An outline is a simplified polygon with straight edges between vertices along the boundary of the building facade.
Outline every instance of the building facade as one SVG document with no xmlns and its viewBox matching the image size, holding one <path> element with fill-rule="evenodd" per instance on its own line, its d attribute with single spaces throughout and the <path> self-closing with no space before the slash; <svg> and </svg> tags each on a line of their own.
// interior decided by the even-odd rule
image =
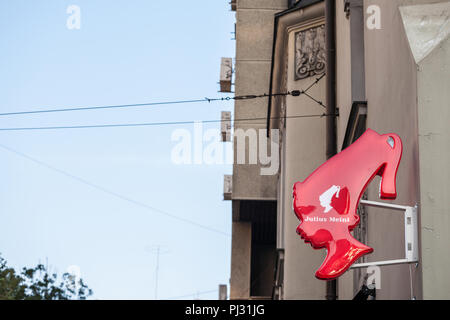
<svg viewBox="0 0 450 320">
<path fill-rule="evenodd" d="M 231 4 L 236 13 L 235 95 L 272 94 L 266 99 L 236 100 L 234 119 L 256 119 L 234 123 L 234 130 L 242 129 L 250 137 L 250 129 L 268 133 L 263 148 L 276 140 L 276 149 L 270 150 L 279 154 L 279 167 L 275 174 L 261 175 L 264 163 L 235 163 L 233 170 L 232 211 L 232 244 L 230 299 L 325 299 L 327 295 L 326 282 L 315 278 L 314 273 L 325 257 L 325 250 L 314 250 L 295 233 L 299 222 L 292 209 L 292 188 L 295 182 L 302 181 L 327 159 L 327 120 L 330 116 L 336 124 L 336 147 L 338 152 L 349 146 L 369 127 L 381 134 L 395 132 L 403 139 L 403 154 L 397 177 L 397 199 L 386 202 L 418 207 L 419 263 L 380 266 L 377 281 L 376 299 L 450 299 L 450 277 L 446 271 L 449 264 L 450 226 L 450 128 L 449 124 L 450 46 L 450 1 L 437 0 L 336 0 L 334 9 L 335 61 L 335 85 L 331 86 L 327 73 L 327 25 L 325 1 L 317 0 L 288 1 L 284 0 L 235 0 Z M 375 249 L 374 253 L 363 257 L 362 262 L 397 259 L 405 255 L 404 222 L 402 215 L 389 209 L 359 206 L 360 224 L 354 231 L 354 237 Z M 338 299 L 352 299 L 367 278 L 367 269 L 349 269 L 337 282 Z M 378 201 L 378 177 L 367 188 L 363 198 Z M 336 111 L 334 115 L 327 114 L 326 102 L 330 89 L 334 91 Z M 247 142 L 246 155 L 249 159 L 253 146 Z M 294 91 L 301 95 L 276 95 Z M 239 142 L 235 135 L 234 147 L 237 152 Z"/>
</svg>

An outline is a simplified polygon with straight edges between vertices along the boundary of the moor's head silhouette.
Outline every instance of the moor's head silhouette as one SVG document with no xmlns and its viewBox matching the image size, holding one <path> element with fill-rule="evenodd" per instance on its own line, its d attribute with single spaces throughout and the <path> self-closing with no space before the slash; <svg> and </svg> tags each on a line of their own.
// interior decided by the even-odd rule
<svg viewBox="0 0 450 320">
<path fill-rule="evenodd" d="M 369 182 L 377 175 L 381 175 L 380 190 L 380 199 L 395 199 L 397 194 L 395 179 L 402 153 L 402 142 L 397 134 L 390 134 L 380 135 L 369 128 L 360 138 L 347 148 L 323 164 L 302 182 L 294 183 L 293 194 L 294 198 L 293 207 L 296 215 L 300 221 L 297 232 L 305 242 L 310 243 L 314 249 L 327 248 L 327 256 L 316 273 L 317 278 L 327 280 L 341 276 L 360 256 L 371 253 L 373 249 L 357 241 L 350 233 L 359 223 L 359 217 L 356 212 L 359 201 Z"/>
</svg>

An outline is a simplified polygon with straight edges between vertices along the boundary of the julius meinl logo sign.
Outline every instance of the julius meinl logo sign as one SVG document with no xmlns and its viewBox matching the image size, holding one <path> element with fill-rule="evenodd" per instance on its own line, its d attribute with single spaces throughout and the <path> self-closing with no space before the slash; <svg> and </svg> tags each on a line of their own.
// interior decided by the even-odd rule
<svg viewBox="0 0 450 320">
<path fill-rule="evenodd" d="M 293 210 L 301 222 L 297 228 L 297 232 L 301 238 L 315 249 L 327 249 L 327 255 L 324 261 L 315 274 L 318 279 L 329 280 L 339 277 L 358 259 L 362 256 L 373 252 L 373 248 L 366 246 L 355 239 L 350 233 L 358 224 L 360 219 L 356 212 L 361 197 L 365 189 L 372 179 L 377 175 L 381 176 L 379 198 L 384 199 L 395 199 L 397 195 L 396 188 L 396 177 L 402 154 L 402 142 L 399 136 L 393 133 L 381 135 L 369 128 L 358 140 L 320 166 L 303 181 L 295 183 L 293 189 Z"/>
</svg>

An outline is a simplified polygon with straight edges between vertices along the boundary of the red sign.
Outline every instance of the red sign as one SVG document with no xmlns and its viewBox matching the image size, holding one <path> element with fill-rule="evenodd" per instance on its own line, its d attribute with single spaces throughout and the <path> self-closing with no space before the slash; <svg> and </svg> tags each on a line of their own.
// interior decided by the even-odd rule
<svg viewBox="0 0 450 320">
<path fill-rule="evenodd" d="M 323 164 L 302 182 L 295 183 L 293 190 L 294 201 L 293 205 L 295 213 L 301 222 L 296 231 L 306 243 L 310 243 L 314 249 L 327 248 L 327 256 L 315 275 L 318 279 L 328 280 L 335 279 L 344 273 L 357 259 L 366 254 L 373 252 L 373 249 L 357 241 L 350 233 L 358 224 L 357 206 L 364 191 L 371 180 L 377 175 L 381 176 L 380 199 L 396 199 L 396 176 L 402 153 L 402 142 L 399 136 L 395 134 L 380 135 L 369 128 L 358 140 Z"/>
</svg>

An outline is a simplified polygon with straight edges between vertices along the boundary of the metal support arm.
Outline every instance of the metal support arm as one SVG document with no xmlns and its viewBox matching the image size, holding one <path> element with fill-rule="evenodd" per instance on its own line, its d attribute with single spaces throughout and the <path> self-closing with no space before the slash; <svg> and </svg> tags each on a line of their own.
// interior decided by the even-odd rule
<svg viewBox="0 0 450 320">
<path fill-rule="evenodd" d="M 402 264 L 413 263 L 418 262 L 419 258 L 418 249 L 418 233 L 417 210 L 417 206 L 413 207 L 372 201 L 362 200 L 361 199 L 360 204 L 373 207 L 394 209 L 395 211 L 404 212 L 405 240 L 405 257 L 401 259 L 380 261 L 354 264 L 349 268 L 353 269 L 358 268 L 363 268 L 371 266 Z"/>
</svg>

